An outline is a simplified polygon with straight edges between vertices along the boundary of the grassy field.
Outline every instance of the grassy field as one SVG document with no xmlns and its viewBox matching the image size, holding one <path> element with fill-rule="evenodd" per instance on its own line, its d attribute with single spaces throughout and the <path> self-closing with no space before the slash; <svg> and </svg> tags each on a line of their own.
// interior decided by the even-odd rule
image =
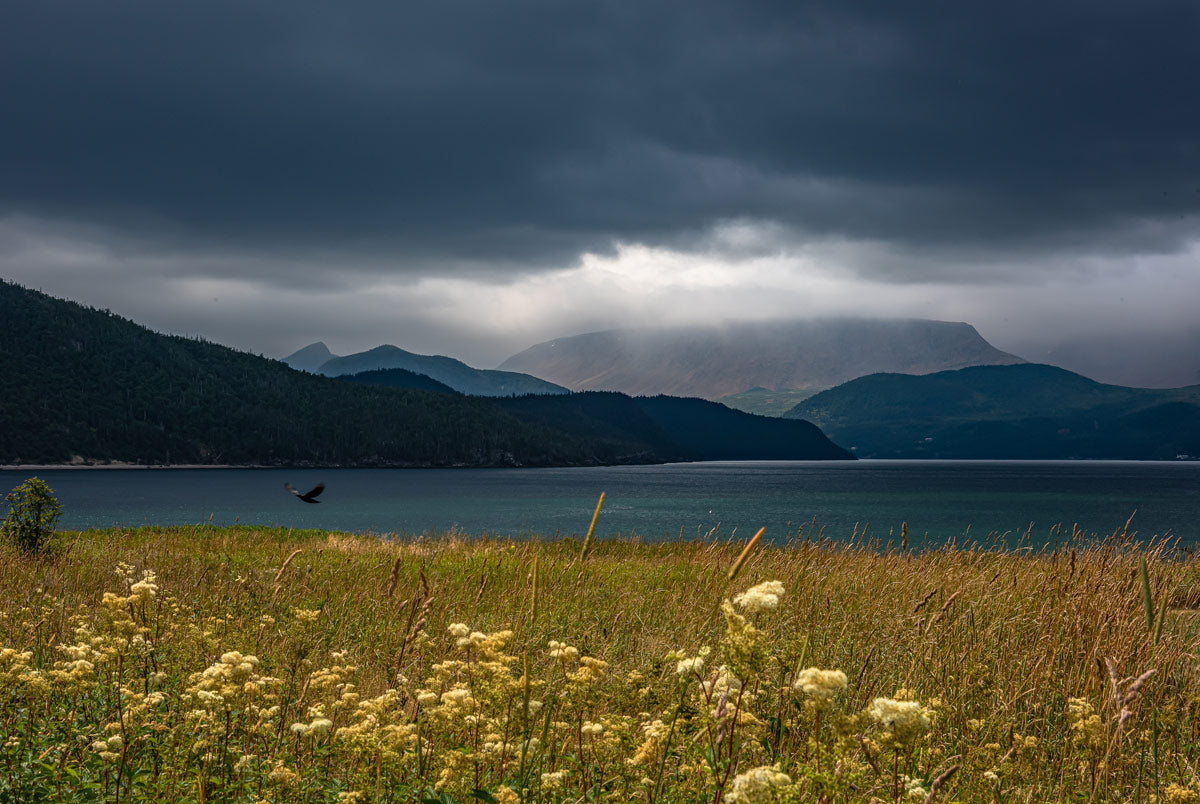
<svg viewBox="0 0 1200 804">
<path fill-rule="evenodd" d="M 1142 544 L 1128 534 L 1089 548 L 1066 541 L 1039 555 L 962 548 L 912 554 L 797 540 L 784 547 L 755 549 L 730 581 L 742 544 L 596 542 L 583 558 L 580 542 L 499 541 L 454 534 L 404 543 L 340 534 L 245 528 L 186 527 L 60 533 L 42 558 L 0 546 L 0 800 L 5 801 L 538 802 L 1199 801 L 1200 691 L 1192 608 L 1200 601 L 1200 567 L 1165 544 Z"/>
</svg>

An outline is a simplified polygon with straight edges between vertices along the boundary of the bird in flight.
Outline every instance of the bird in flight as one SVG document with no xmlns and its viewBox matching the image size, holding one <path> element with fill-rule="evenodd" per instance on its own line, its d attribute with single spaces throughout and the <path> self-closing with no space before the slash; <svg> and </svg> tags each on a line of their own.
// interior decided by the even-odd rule
<svg viewBox="0 0 1200 804">
<path fill-rule="evenodd" d="M 285 488 L 299 499 L 306 503 L 316 504 L 321 501 L 314 499 L 318 496 L 325 490 L 325 483 L 319 483 L 312 489 L 306 493 L 302 493 L 289 483 L 285 482 Z"/>
</svg>

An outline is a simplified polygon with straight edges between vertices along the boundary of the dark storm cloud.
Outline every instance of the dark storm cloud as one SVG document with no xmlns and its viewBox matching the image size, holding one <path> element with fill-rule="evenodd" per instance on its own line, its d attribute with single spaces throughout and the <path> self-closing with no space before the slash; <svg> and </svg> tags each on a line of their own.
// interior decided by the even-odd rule
<svg viewBox="0 0 1200 804">
<path fill-rule="evenodd" d="M 223 248 L 281 254 L 314 248 L 385 257 L 391 269 L 507 272 L 570 263 L 583 250 L 606 250 L 616 241 L 679 245 L 728 220 L 765 220 L 790 237 L 831 236 L 894 243 L 898 249 L 1042 251 L 1173 250 L 1187 237 L 1200 209 L 1200 7 L 1191 2 L 930 3 L 858 2 L 395 2 L 321 3 L 293 0 L 68 2 L 10 3 L 0 15 L 0 102 L 0 213 L 96 224 L 152 239 L 158 248 Z"/>
</svg>

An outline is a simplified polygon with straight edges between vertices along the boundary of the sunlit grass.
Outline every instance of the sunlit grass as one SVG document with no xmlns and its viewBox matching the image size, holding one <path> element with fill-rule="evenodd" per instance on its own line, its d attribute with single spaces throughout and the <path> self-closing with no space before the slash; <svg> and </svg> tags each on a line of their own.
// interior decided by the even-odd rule
<svg viewBox="0 0 1200 804">
<path fill-rule="evenodd" d="M 0 546 L 0 735 L 0 800 L 207 801 L 841 801 L 1198 801 L 1198 672 L 1192 607 L 1200 598 L 1198 566 L 1162 544 L 1118 536 L 1085 548 L 1081 540 L 1038 554 L 960 548 L 913 553 L 803 542 L 753 549 L 730 581 L 744 543 L 591 541 L 509 541 L 450 534 L 401 542 L 344 534 L 276 529 L 191 527 L 61 533 L 42 559 Z M 1147 597 L 1139 564 L 1146 557 Z"/>
</svg>

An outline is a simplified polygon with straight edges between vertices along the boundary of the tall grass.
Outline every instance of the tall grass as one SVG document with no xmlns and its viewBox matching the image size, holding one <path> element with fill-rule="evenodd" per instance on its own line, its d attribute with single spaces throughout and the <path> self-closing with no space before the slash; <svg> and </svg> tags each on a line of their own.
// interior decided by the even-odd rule
<svg viewBox="0 0 1200 804">
<path fill-rule="evenodd" d="M 0 547 L 0 760 L 0 800 L 193 801 L 901 801 L 1200 801 L 1197 766 L 1200 694 L 1194 613 L 1200 594 L 1197 565 L 1164 542 L 1140 543 L 1129 532 L 1089 544 L 1080 537 L 1041 553 L 951 547 L 919 553 L 809 540 L 744 552 L 742 543 L 591 541 L 585 554 L 579 541 L 511 541 L 450 534 L 404 542 L 313 531 L 191 527 L 62 533 L 46 558 Z"/>
</svg>

